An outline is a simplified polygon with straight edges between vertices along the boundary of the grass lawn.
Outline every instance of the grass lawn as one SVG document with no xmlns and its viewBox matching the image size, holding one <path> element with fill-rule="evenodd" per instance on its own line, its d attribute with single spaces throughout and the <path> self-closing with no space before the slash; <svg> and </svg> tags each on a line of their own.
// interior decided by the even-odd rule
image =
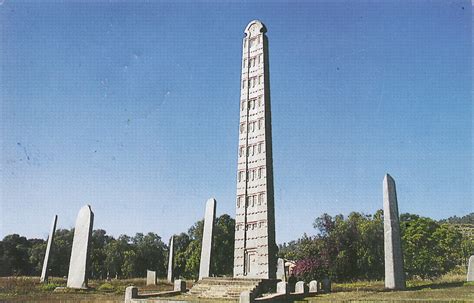
<svg viewBox="0 0 474 303">
<path fill-rule="evenodd" d="M 140 291 L 157 291 L 172 290 L 173 286 L 165 281 L 160 280 L 156 286 L 145 286 L 146 282 L 146 278 L 114 280 L 109 281 L 99 280 L 89 280 L 89 290 L 66 290 L 59 292 L 53 292 L 56 287 L 66 287 L 66 280 L 62 278 L 50 278 L 48 284 L 43 284 L 39 282 L 39 277 L 0 277 L 0 302 L 65 302 L 66 299 L 69 302 L 123 302 L 126 287 L 130 285 L 134 285 L 140 288 Z"/>
<path fill-rule="evenodd" d="M 389 291 L 385 290 L 383 281 L 367 282 L 359 282 L 340 284 L 333 284 L 333 293 L 307 298 L 303 302 L 341 302 L 345 301 L 360 302 L 378 302 L 382 301 L 395 302 L 474 302 L 474 282 L 465 282 L 465 275 L 445 277 L 431 281 L 407 281 L 407 290 L 401 291 Z"/>
<path fill-rule="evenodd" d="M 407 281 L 407 291 L 385 291 L 383 281 L 368 281 L 348 283 L 333 283 L 333 292 L 329 294 L 322 294 L 297 302 L 430 302 L 474 302 L 474 282 L 466 283 L 464 275 L 449 275 L 433 281 L 426 280 L 412 281 Z M 105 281 L 101 280 L 92 280 L 88 283 L 91 289 L 78 291 L 68 290 L 60 292 L 53 292 L 57 286 L 66 286 L 66 280 L 62 278 L 51 278 L 49 284 L 39 284 L 39 277 L 0 277 L 0 302 L 111 302 L 123 302 L 125 289 L 128 285 L 134 285 L 140 288 L 140 293 L 157 291 L 172 290 L 172 284 L 160 280 L 156 286 L 145 286 L 146 278 Z M 182 295 L 172 299 L 189 300 L 189 296 Z M 207 300 L 207 302 L 218 302 L 219 300 Z M 188 289 L 193 285 L 188 284 Z M 190 300 L 194 302 L 202 300 Z"/>
</svg>

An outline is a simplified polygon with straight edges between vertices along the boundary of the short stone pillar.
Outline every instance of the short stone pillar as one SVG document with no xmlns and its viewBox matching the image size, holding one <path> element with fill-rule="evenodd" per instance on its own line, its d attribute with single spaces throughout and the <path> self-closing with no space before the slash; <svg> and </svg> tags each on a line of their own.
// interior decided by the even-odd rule
<svg viewBox="0 0 474 303">
<path fill-rule="evenodd" d="M 289 294 L 289 286 L 287 282 L 282 281 L 277 283 L 277 293 L 280 294 Z"/>
<path fill-rule="evenodd" d="M 286 281 L 285 264 L 284 259 L 280 258 L 278 258 L 277 263 L 276 278 L 282 281 Z"/>
<path fill-rule="evenodd" d="M 186 281 L 184 280 L 178 279 L 174 281 L 174 291 L 186 292 Z"/>
<path fill-rule="evenodd" d="M 322 281 L 322 290 L 326 293 L 332 292 L 331 291 L 331 280 L 328 278 L 324 278 Z"/>
<path fill-rule="evenodd" d="M 318 293 L 320 291 L 318 282 L 316 280 L 312 280 L 311 282 L 310 280 L 309 287 L 309 292 L 312 293 Z"/>
<path fill-rule="evenodd" d="M 138 297 L 138 288 L 134 286 L 130 286 L 126 288 L 125 293 L 125 298 L 124 302 L 127 303 L 131 303 L 133 299 Z"/>
<path fill-rule="evenodd" d="M 467 281 L 467 282 L 471 282 L 474 281 L 474 255 L 470 256 L 468 264 Z"/>
<path fill-rule="evenodd" d="M 147 274 L 146 283 L 147 287 L 149 285 L 156 285 L 156 271 L 147 270 Z"/>
<path fill-rule="evenodd" d="M 252 292 L 248 291 L 245 291 L 240 294 L 240 296 L 239 303 L 250 303 L 254 302 L 254 296 Z"/>
<path fill-rule="evenodd" d="M 300 294 L 307 294 L 308 292 L 308 288 L 304 281 L 298 281 L 295 286 L 295 293 Z"/>
</svg>

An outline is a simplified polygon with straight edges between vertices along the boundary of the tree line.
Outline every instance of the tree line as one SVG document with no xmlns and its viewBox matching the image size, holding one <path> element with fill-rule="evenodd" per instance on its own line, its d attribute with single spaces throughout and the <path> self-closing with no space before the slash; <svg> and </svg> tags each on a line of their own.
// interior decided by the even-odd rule
<svg viewBox="0 0 474 303">
<path fill-rule="evenodd" d="M 342 215 L 332 216 L 324 214 L 314 220 L 315 235 L 309 236 L 305 234 L 299 239 L 279 246 L 278 256 L 295 262 L 294 274 L 300 279 L 309 280 L 329 277 L 336 281 L 369 280 L 379 280 L 384 278 L 384 255 L 383 212 L 380 210 L 371 215 L 354 212 L 346 217 Z M 400 219 L 405 270 L 409 277 L 433 278 L 448 272 L 459 266 L 465 266 L 470 255 L 474 254 L 474 240 L 471 234 L 463 234 L 456 226 L 445 221 L 438 221 L 412 214 L 401 214 Z M 154 233 L 137 233 L 133 236 L 121 235 L 116 238 L 107 234 L 105 230 L 97 229 L 92 232 L 91 247 L 90 271 L 92 279 L 144 277 L 147 269 L 157 271 L 158 277 L 166 277 L 169 243 Z M 4 237 L 0 244 L 0 276 L 25 275 L 40 276 L 47 242 L 42 239 L 31 239 L 15 234 Z M 175 255 L 174 270 L 175 276 L 195 280 L 198 276 L 203 228 L 203 219 L 191 226 L 187 231 L 174 236 L 174 249 Z M 218 276 L 232 276 L 233 266 L 234 238 L 235 221 L 228 214 L 216 218 L 214 232 L 214 244 L 211 261 L 211 274 Z M 72 245 L 74 229 L 60 229 L 55 232 L 55 236 L 49 262 L 50 276 L 67 276 Z M 474 217 L 470 214 L 471 220 L 463 219 L 464 225 L 474 224 Z"/>
<path fill-rule="evenodd" d="M 300 239 L 279 246 L 279 256 L 291 260 L 296 260 L 294 271 L 296 276 L 307 281 L 329 277 L 336 281 L 373 280 L 380 280 L 384 278 L 384 244 L 383 211 L 379 210 L 374 215 L 368 215 L 356 212 L 351 213 L 347 217 L 340 215 L 333 217 L 327 214 L 323 214 L 315 220 L 313 225 L 317 232 L 314 236 L 303 235 Z M 459 266 L 465 266 L 470 255 L 474 254 L 474 237 L 464 234 L 455 226 L 444 221 L 438 222 L 429 218 L 411 214 L 401 214 L 400 221 L 402 247 L 404 258 L 404 268 L 408 278 L 418 277 L 423 278 L 435 278 L 452 270 Z M 464 222 L 474 224 L 473 220 Z"/>
<path fill-rule="evenodd" d="M 155 233 L 137 233 L 133 236 L 121 235 L 117 238 L 109 235 L 102 228 L 92 231 L 89 270 L 92 279 L 144 277 L 147 269 L 156 271 L 158 277 L 166 277 L 169 247 L 168 241 L 164 242 L 160 236 Z M 44 239 L 28 239 L 17 234 L 12 234 L 5 237 L 0 243 L 0 276 L 25 275 L 40 276 L 47 243 Z M 198 275 L 203 227 L 203 219 L 193 225 L 188 231 L 175 236 L 174 240 L 175 262 L 174 266 L 175 276 L 191 279 L 195 279 Z M 215 219 L 214 236 L 215 243 L 219 243 L 218 248 L 214 247 L 211 268 L 215 274 L 224 275 L 231 275 L 233 267 L 234 231 L 235 222 L 230 216 L 225 214 Z M 73 239 L 74 229 L 57 229 L 55 235 L 49 262 L 49 276 L 67 277 Z"/>
</svg>

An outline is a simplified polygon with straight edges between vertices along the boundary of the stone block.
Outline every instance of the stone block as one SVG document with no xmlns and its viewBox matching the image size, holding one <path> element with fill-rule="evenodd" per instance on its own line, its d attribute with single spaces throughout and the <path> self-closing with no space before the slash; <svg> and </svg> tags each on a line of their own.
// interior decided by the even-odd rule
<svg viewBox="0 0 474 303">
<path fill-rule="evenodd" d="M 138 288 L 134 286 L 128 286 L 125 291 L 125 298 L 124 302 L 127 303 L 131 303 L 133 298 L 138 298 Z"/>
<path fill-rule="evenodd" d="M 207 201 L 206 206 L 203 233 L 201 251 L 200 265 L 199 276 L 199 280 L 205 277 L 209 277 L 210 274 L 211 258 L 214 230 L 214 226 L 216 207 L 216 200 L 212 198 Z"/>
<path fill-rule="evenodd" d="M 304 294 L 308 293 L 308 288 L 304 281 L 298 281 L 295 286 L 295 293 L 300 294 Z"/>
<path fill-rule="evenodd" d="M 94 215 L 89 204 L 80 209 L 76 221 L 73 241 L 68 274 L 67 285 L 70 288 L 83 289 L 87 288 L 88 277 L 87 266 L 89 262 L 90 243 L 92 232 Z"/>
<path fill-rule="evenodd" d="M 473 255 L 471 256 L 470 256 L 468 264 L 467 281 L 470 282 L 474 281 L 474 255 Z"/>
<path fill-rule="evenodd" d="M 184 280 L 178 279 L 174 281 L 174 291 L 186 292 L 186 281 Z"/>
<path fill-rule="evenodd" d="M 254 297 L 252 292 L 248 291 L 245 291 L 240 294 L 239 303 L 250 303 L 254 302 Z"/>
<path fill-rule="evenodd" d="M 277 283 L 277 293 L 280 294 L 289 294 L 289 286 L 287 282 L 282 281 Z"/>
<path fill-rule="evenodd" d="M 332 292 L 331 291 L 331 280 L 328 278 L 324 278 L 322 281 L 322 290 L 326 293 Z"/>
<path fill-rule="evenodd" d="M 311 282 L 310 280 L 309 287 L 309 292 L 314 293 L 316 293 L 320 291 L 318 281 L 314 280 L 312 280 Z"/>
<path fill-rule="evenodd" d="M 156 271 L 147 270 L 147 274 L 146 283 L 147 287 L 149 285 L 156 285 Z"/>
</svg>

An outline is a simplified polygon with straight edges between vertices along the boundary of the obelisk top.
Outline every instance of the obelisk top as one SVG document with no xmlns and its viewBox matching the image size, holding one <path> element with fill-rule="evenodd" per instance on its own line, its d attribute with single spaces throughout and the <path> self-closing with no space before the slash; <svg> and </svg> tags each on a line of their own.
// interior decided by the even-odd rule
<svg viewBox="0 0 474 303">
<path fill-rule="evenodd" d="M 245 29 L 244 32 L 247 35 L 245 36 L 253 37 L 260 34 L 261 33 L 265 33 L 267 30 L 265 26 L 261 21 L 257 20 L 254 20 L 250 22 Z"/>
</svg>

